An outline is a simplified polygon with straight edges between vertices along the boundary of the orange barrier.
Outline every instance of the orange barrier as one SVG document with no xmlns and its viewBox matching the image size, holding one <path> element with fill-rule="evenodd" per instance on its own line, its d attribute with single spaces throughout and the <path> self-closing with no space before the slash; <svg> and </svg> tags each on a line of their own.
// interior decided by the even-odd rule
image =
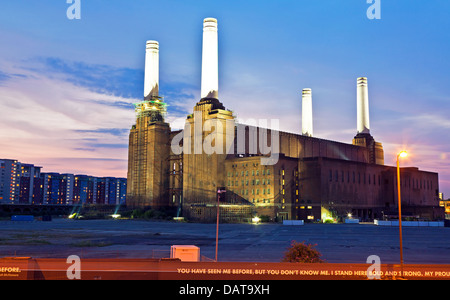
<svg viewBox="0 0 450 300">
<path fill-rule="evenodd" d="M 81 259 L 78 266 L 64 259 L 50 259 L 26 258 L 0 258 L 0 280 L 66 280 L 78 270 L 79 279 L 84 280 L 102 279 L 107 280 L 368 280 L 367 272 L 371 264 L 353 264 L 319 263 L 312 264 L 298 263 L 268 263 L 246 262 L 183 262 L 178 260 L 138 259 Z M 382 264 L 369 275 L 376 276 L 381 279 L 396 279 L 400 278 L 422 280 L 450 279 L 450 265 L 403 265 Z"/>
</svg>

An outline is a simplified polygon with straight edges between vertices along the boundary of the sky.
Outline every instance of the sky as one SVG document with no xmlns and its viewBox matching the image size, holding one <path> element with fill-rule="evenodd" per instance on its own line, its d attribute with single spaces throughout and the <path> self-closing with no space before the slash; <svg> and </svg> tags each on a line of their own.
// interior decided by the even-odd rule
<svg viewBox="0 0 450 300">
<path fill-rule="evenodd" d="M 204 18 L 211 17 L 218 19 L 219 33 L 219 100 L 241 120 L 256 118 L 280 119 L 280 130 L 301 133 L 301 89 L 312 88 L 315 137 L 350 143 L 356 134 L 356 78 L 363 76 L 368 78 L 371 134 L 384 146 L 386 165 L 395 165 L 396 154 L 405 149 L 410 154 L 400 164 L 439 173 L 440 190 L 447 199 L 450 195 L 450 3 L 446 0 L 414 1 L 406 0 L 378 1 L 379 19 L 369 19 L 368 14 L 374 7 L 365 0 L 299 0 L 259 1 L 213 0 L 156 1 L 148 0 L 80 0 L 80 19 L 69 19 L 67 12 L 73 8 L 66 0 L 17 0 L 0 2 L 0 157 L 43 166 L 43 171 L 107 176 L 126 177 L 129 131 L 135 120 L 133 103 L 143 100 L 145 44 L 148 39 L 160 42 L 160 94 L 169 105 L 167 119 L 173 129 L 179 129 L 200 98 L 202 23 Z"/>
</svg>

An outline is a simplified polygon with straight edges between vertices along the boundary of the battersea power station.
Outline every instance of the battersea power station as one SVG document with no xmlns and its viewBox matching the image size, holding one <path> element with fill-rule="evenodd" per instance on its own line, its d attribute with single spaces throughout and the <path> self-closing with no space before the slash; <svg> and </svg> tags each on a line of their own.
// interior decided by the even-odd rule
<svg viewBox="0 0 450 300">
<path fill-rule="evenodd" d="M 127 206 L 134 208 L 171 209 L 177 212 L 177 216 L 195 222 L 214 222 L 219 209 L 221 222 L 246 222 L 256 216 L 275 222 L 286 220 L 302 220 L 312 222 L 338 221 L 350 217 L 366 221 L 389 218 L 398 215 L 397 168 L 385 165 L 383 146 L 370 134 L 368 80 L 364 77 L 356 78 L 357 128 L 350 144 L 313 137 L 312 89 L 304 88 L 301 93 L 302 123 L 301 132 L 294 133 L 278 131 L 278 120 L 256 120 L 247 124 L 240 123 L 219 99 L 218 78 L 218 21 L 212 17 L 203 20 L 201 98 L 193 108 L 192 114 L 187 115 L 184 130 L 173 130 L 165 120 L 167 109 L 163 98 L 159 96 L 159 42 L 148 40 L 146 47 L 144 97 L 142 101 L 135 104 L 136 124 L 132 126 L 129 137 L 129 146 L 127 192 Z M 414 167 L 402 167 L 400 171 L 402 214 L 406 217 L 431 220 L 443 218 L 443 211 L 439 204 L 438 174 L 420 170 Z"/>
</svg>

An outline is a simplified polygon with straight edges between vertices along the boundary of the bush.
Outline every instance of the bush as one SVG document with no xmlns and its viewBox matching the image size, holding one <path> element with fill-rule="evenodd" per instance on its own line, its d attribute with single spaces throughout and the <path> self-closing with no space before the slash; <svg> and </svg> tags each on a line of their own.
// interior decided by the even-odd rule
<svg viewBox="0 0 450 300">
<path fill-rule="evenodd" d="M 262 215 L 261 217 L 260 215 L 260 222 L 264 222 L 265 223 L 272 221 L 271 220 L 270 216 L 266 215 Z"/>
<path fill-rule="evenodd" d="M 136 219 L 152 220 L 159 219 L 171 219 L 171 216 L 169 215 L 164 211 L 149 209 L 146 210 L 142 209 L 136 209 L 131 212 L 131 218 Z"/>
<path fill-rule="evenodd" d="M 319 251 L 313 248 L 317 245 L 305 244 L 304 242 L 300 243 L 292 240 L 291 245 L 285 253 L 282 262 L 286 262 L 309 263 L 321 263 L 325 262 L 319 258 L 322 256 Z"/>
</svg>

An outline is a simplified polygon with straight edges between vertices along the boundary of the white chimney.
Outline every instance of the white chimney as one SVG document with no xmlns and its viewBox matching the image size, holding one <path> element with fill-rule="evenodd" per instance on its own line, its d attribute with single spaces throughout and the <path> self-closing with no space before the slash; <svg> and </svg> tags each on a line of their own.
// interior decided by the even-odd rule
<svg viewBox="0 0 450 300">
<path fill-rule="evenodd" d="M 359 77 L 357 80 L 357 133 L 370 133 L 369 112 L 368 86 L 367 79 L 366 77 Z"/>
<path fill-rule="evenodd" d="M 145 72 L 144 87 L 144 98 L 150 98 L 155 96 L 158 97 L 159 95 L 159 44 L 157 41 L 149 40 L 146 44 Z"/>
<path fill-rule="evenodd" d="M 312 92 L 310 88 L 305 88 L 302 92 L 302 135 L 309 136 L 313 136 L 313 123 L 312 102 Z"/>
<path fill-rule="evenodd" d="M 218 35 L 217 20 L 213 18 L 205 18 L 203 25 L 203 36 L 202 59 L 201 89 L 201 98 L 213 98 L 218 99 Z"/>
</svg>

